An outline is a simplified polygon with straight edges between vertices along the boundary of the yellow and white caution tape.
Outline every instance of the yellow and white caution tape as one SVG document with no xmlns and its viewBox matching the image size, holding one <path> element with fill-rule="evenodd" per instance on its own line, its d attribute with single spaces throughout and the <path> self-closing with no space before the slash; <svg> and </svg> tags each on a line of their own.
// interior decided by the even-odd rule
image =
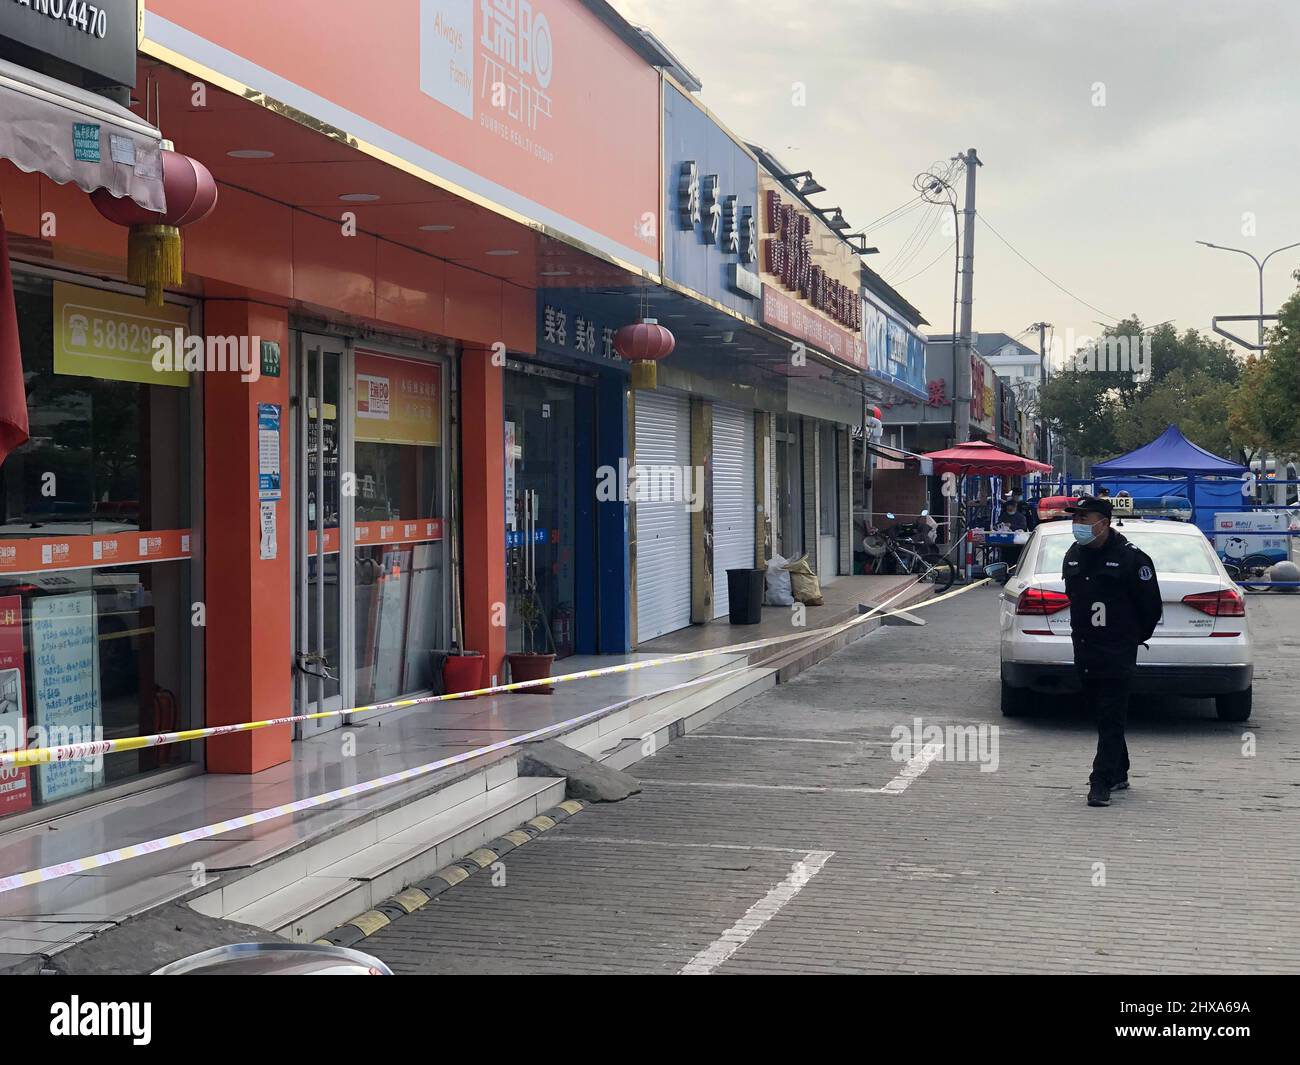
<svg viewBox="0 0 1300 1065">
<path fill-rule="evenodd" d="M 390 710 L 549 686 L 724 655 L 745 653 L 790 642 L 830 637 L 879 616 L 893 616 L 899 612 L 877 613 L 919 583 L 913 581 L 868 612 L 851 618 L 835 626 L 752 641 L 740 644 L 679 654 L 460 692 L 395 700 L 356 707 L 140 736 L 78 742 L 69 744 L 0 752 L 0 767 L 28 767 L 47 763 L 80 760 L 108 754 L 198 740 L 302 722 L 383 710 Z M 981 581 L 936 597 L 919 606 L 930 606 L 985 582 Z"/>
<path fill-rule="evenodd" d="M 0 893 L 38 884 L 206 839 L 423 776 L 433 772 L 570 729 L 641 700 L 737 675 L 751 668 L 748 664 L 721 672 L 707 674 L 652 693 L 646 693 L 514 737 L 374 779 L 227 820 L 86 857 L 0 878 Z M 760 647 L 821 635 L 827 638 L 874 617 L 898 616 L 903 610 L 878 613 L 883 607 L 914 585 L 909 585 L 871 611 L 833 626 L 792 637 L 778 637 L 705 652 L 696 652 L 634 664 L 637 668 Z M 485 693 L 531 685 L 625 670 L 625 665 L 613 668 L 481 690 Z M 987 582 L 982 580 L 909 607 L 914 610 L 934 605 Z M 449 698 L 445 696 L 408 700 L 393 705 L 409 705 Z M 225 732 L 265 726 L 260 722 L 239 726 L 221 726 Z M 323 714 L 279 720 L 286 721 L 327 716 Z M 213 729 L 191 731 L 214 735 Z"/>
</svg>

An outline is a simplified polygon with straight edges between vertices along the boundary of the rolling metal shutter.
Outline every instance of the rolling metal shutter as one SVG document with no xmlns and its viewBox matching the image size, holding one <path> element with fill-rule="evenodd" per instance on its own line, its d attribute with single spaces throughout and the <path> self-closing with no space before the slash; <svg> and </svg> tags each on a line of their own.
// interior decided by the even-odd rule
<svg viewBox="0 0 1300 1065">
<path fill-rule="evenodd" d="M 649 487 L 639 487 L 636 496 L 636 554 L 637 642 L 643 642 L 690 625 L 691 610 L 691 560 L 690 547 L 691 515 L 683 498 L 659 498 L 663 493 L 653 493 L 653 498 L 643 498 Z M 649 485 L 664 485 L 667 479 L 655 478 L 647 467 L 673 466 L 688 477 L 691 470 L 689 399 L 660 392 L 639 391 L 636 396 L 635 461 L 642 478 L 650 478 Z"/>
<path fill-rule="evenodd" d="M 755 553 L 754 418 L 752 413 L 714 404 L 712 415 L 713 435 L 712 467 L 713 475 L 713 501 L 714 617 L 724 616 L 729 612 L 727 568 L 753 568 Z"/>
</svg>

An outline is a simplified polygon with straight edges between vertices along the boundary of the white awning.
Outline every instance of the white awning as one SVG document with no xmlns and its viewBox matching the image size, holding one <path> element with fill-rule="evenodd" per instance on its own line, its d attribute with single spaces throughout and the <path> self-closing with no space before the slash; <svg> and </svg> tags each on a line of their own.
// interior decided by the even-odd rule
<svg viewBox="0 0 1300 1065">
<path fill-rule="evenodd" d="M 40 172 L 60 184 L 72 182 L 88 193 L 103 187 L 117 197 L 128 197 L 150 211 L 165 211 L 160 152 L 161 132 L 125 108 L 104 97 L 0 59 L 0 158 L 8 159 L 26 173 Z"/>
</svg>

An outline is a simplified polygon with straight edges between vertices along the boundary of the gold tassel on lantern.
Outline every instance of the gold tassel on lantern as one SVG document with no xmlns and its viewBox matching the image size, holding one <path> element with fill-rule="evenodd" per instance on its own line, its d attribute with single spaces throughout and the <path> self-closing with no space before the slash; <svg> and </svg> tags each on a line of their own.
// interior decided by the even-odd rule
<svg viewBox="0 0 1300 1065">
<path fill-rule="evenodd" d="M 128 242 L 128 279 L 133 284 L 142 285 L 145 289 L 145 301 L 149 306 L 163 307 L 163 291 L 166 286 L 178 287 L 183 281 L 182 243 L 179 227 L 167 225 L 151 224 L 130 226 Z"/>
<path fill-rule="evenodd" d="M 655 390 L 657 386 L 657 362 L 649 360 L 639 360 L 633 362 L 631 369 L 631 387 L 636 390 Z"/>
</svg>

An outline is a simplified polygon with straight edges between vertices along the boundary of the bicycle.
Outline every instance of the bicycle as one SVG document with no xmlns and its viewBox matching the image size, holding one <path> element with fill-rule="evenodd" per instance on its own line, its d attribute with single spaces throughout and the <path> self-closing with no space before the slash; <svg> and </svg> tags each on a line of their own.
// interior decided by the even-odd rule
<svg viewBox="0 0 1300 1065">
<path fill-rule="evenodd" d="M 1235 582 L 1260 581 L 1266 580 L 1268 571 L 1276 560 L 1264 554 L 1251 554 L 1240 560 L 1232 561 L 1225 559 L 1223 564 L 1229 575 Z"/>
<path fill-rule="evenodd" d="M 915 523 L 897 524 L 890 530 L 871 529 L 863 542 L 864 550 L 875 559 L 872 568 L 874 574 L 881 574 L 887 560 L 893 564 L 894 572 L 918 575 L 921 582 L 932 584 L 937 595 L 947 591 L 956 580 L 956 565 L 936 550 L 926 550 L 928 544 L 915 542 L 919 530 Z M 893 513 L 886 515 L 893 520 Z"/>
</svg>

